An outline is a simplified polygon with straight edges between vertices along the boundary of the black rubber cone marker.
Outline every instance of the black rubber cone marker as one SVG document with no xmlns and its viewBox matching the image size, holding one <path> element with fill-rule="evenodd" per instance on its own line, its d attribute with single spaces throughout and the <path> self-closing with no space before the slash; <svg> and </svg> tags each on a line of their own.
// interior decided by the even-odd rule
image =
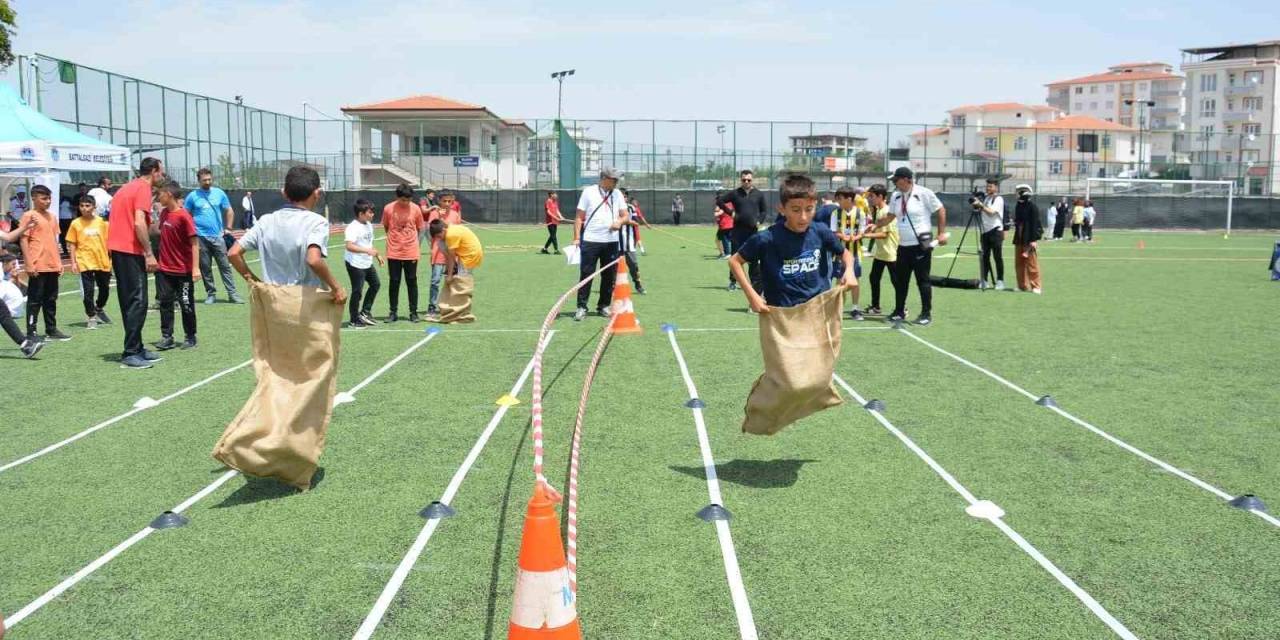
<svg viewBox="0 0 1280 640">
<path fill-rule="evenodd" d="M 153 520 L 149 526 L 154 529 L 165 529 L 182 527 L 188 524 L 189 520 L 180 514 L 170 511 L 165 511 Z"/>
<path fill-rule="evenodd" d="M 880 412 L 884 412 L 886 410 L 886 406 L 884 402 L 878 399 L 872 399 L 865 404 L 864 408 L 868 410 Z"/>
<path fill-rule="evenodd" d="M 686 402 L 684 406 L 691 409 L 701 409 L 706 407 L 705 403 L 701 399 L 697 398 L 692 398 Z"/>
<path fill-rule="evenodd" d="M 1045 395 L 1036 400 L 1036 404 L 1043 407 L 1049 408 L 1058 406 L 1055 400 L 1049 395 Z"/>
<path fill-rule="evenodd" d="M 433 501 L 418 514 L 427 520 L 436 519 L 442 519 L 454 516 L 456 514 L 456 510 L 446 504 L 439 501 Z"/>
<path fill-rule="evenodd" d="M 1263 501 L 1253 494 L 1244 494 L 1229 501 L 1229 504 L 1233 507 L 1248 510 L 1254 510 L 1262 512 L 1268 511 Z"/>
<path fill-rule="evenodd" d="M 718 504 L 712 503 L 697 512 L 696 516 L 706 522 L 723 521 L 729 521 L 732 517 L 731 513 L 725 508 Z"/>
</svg>

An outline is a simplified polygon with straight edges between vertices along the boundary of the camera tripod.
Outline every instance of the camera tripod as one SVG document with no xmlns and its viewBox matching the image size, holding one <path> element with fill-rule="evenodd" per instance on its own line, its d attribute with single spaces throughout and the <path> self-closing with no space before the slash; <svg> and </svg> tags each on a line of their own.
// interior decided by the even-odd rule
<svg viewBox="0 0 1280 640">
<path fill-rule="evenodd" d="M 952 275 L 958 259 L 961 255 L 973 255 L 977 257 L 981 260 L 981 242 L 979 242 L 979 247 L 971 252 L 965 252 L 963 249 L 964 245 L 971 228 L 975 228 L 975 235 L 981 237 L 981 213 L 975 209 L 971 211 L 960 239 L 956 245 L 954 254 L 946 276 L 946 282 L 952 282 Z M 981 273 L 983 269 L 980 261 L 979 272 L 980 270 L 980 280 L 987 280 Z M 989 284 L 994 285 L 994 274 L 985 274 L 993 280 Z"/>
</svg>

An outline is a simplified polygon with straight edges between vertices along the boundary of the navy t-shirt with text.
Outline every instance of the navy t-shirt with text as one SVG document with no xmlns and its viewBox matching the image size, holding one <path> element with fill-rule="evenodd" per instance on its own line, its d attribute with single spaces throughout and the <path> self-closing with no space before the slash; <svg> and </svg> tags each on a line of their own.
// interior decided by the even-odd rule
<svg viewBox="0 0 1280 640">
<path fill-rule="evenodd" d="M 760 261 L 763 284 L 762 294 L 769 306 L 788 307 L 802 304 L 831 288 L 831 257 L 843 255 L 845 248 L 829 227 L 821 223 L 812 223 L 804 233 L 793 232 L 780 222 L 751 237 L 738 252 L 748 262 Z"/>
</svg>

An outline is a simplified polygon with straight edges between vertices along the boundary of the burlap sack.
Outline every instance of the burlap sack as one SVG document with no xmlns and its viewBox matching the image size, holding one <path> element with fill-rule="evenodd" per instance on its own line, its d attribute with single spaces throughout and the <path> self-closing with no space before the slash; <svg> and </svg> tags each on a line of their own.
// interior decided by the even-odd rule
<svg viewBox="0 0 1280 640">
<path fill-rule="evenodd" d="M 248 475 L 274 478 L 303 490 L 308 490 L 319 457 L 323 451 L 335 393 L 339 346 L 339 332 L 343 307 L 334 303 L 330 292 L 302 286 L 279 286 L 257 283 L 251 287 L 251 326 L 257 386 L 240 412 L 227 427 L 212 452 L 215 459 Z"/>
<path fill-rule="evenodd" d="M 469 275 L 459 275 L 445 278 L 445 285 L 438 298 L 439 318 L 439 323 L 465 323 L 474 322 L 476 318 L 471 310 L 474 287 L 474 278 Z"/>
<path fill-rule="evenodd" d="M 773 307 L 770 312 L 759 315 L 759 331 L 765 371 L 756 381 L 746 403 L 742 432 L 760 435 L 772 435 L 804 417 L 843 403 L 832 382 L 835 364 L 841 348 L 841 297 L 845 287 L 836 287 L 803 304 L 790 308 Z"/>
</svg>

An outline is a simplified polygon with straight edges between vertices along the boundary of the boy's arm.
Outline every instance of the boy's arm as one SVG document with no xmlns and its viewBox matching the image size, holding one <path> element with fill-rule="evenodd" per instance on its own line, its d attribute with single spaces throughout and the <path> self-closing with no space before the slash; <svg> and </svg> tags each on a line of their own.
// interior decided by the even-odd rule
<svg viewBox="0 0 1280 640">
<path fill-rule="evenodd" d="M 851 249 L 845 248 L 842 257 L 843 264 L 847 266 L 841 280 L 841 284 L 851 288 L 858 287 L 858 281 L 853 269 L 854 259 Z"/>
<path fill-rule="evenodd" d="M 308 247 L 306 261 L 309 267 L 331 291 L 334 303 L 338 305 L 344 304 L 347 298 L 347 293 L 334 278 L 322 253 L 318 246 L 312 245 Z"/>
<path fill-rule="evenodd" d="M 770 308 L 765 300 L 753 287 L 748 275 L 743 267 L 746 261 L 740 254 L 733 254 L 729 260 L 729 267 L 734 278 L 744 293 L 752 310 L 758 313 L 768 313 Z"/>
<path fill-rule="evenodd" d="M 68 251 L 71 270 L 73 274 L 80 274 L 80 268 L 76 256 L 76 254 L 78 243 L 67 240 L 66 243 L 68 247 Z"/>
<path fill-rule="evenodd" d="M 252 271 L 248 266 L 244 258 L 244 249 L 238 240 L 228 252 L 228 259 L 232 266 L 247 282 L 252 283 L 260 282 L 260 279 Z"/>
<path fill-rule="evenodd" d="M 456 258 L 445 242 L 443 237 L 437 238 L 433 238 L 433 241 L 439 240 L 439 246 L 441 251 L 445 258 L 445 277 L 449 278 L 454 271 L 456 263 Z"/>
<path fill-rule="evenodd" d="M 192 254 L 192 277 L 193 281 L 198 281 L 202 279 L 202 273 L 199 258 L 200 252 L 198 236 L 192 235 L 189 239 L 190 246 Z"/>
</svg>

